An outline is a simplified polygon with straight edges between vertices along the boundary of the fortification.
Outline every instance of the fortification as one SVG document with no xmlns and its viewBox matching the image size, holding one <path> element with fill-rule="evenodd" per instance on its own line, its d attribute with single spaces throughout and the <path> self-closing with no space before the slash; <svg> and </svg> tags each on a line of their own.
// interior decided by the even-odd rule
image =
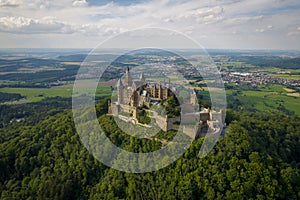
<svg viewBox="0 0 300 200">
<path fill-rule="evenodd" d="M 109 103 L 109 114 L 116 116 L 123 120 L 128 122 L 130 121 L 135 124 L 140 124 L 138 120 L 142 112 L 139 109 L 147 110 L 148 117 L 155 121 L 158 126 L 164 131 L 168 131 L 173 129 L 181 131 L 193 138 L 197 138 L 205 135 L 208 130 L 215 130 L 222 121 L 222 112 L 212 111 L 207 108 L 201 107 L 199 112 L 194 111 L 195 106 L 199 106 L 196 92 L 190 93 L 190 101 L 184 105 L 178 105 L 177 109 L 181 109 L 181 115 L 177 116 L 169 116 L 165 113 L 161 113 L 149 108 L 156 105 L 162 105 L 170 97 L 176 98 L 170 82 L 168 83 L 147 82 L 143 73 L 142 72 L 138 80 L 132 80 L 129 68 L 127 68 L 124 83 L 120 78 L 117 82 L 116 87 L 116 100 Z M 186 122 L 196 122 L 195 125 L 190 125 Z"/>
</svg>

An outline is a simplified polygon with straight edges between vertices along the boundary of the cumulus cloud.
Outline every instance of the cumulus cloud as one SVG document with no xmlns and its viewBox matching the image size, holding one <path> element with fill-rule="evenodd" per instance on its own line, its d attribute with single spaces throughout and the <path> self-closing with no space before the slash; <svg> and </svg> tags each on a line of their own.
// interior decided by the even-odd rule
<svg viewBox="0 0 300 200">
<path fill-rule="evenodd" d="M 298 27 L 293 30 L 287 33 L 287 36 L 293 37 L 298 36 L 300 36 L 300 27 Z"/>
<path fill-rule="evenodd" d="M 39 34 L 44 33 L 42 34 L 55 33 L 70 33 L 72 28 L 69 24 L 57 21 L 53 18 L 49 17 L 47 17 L 40 19 L 36 19 L 21 17 L 1 17 L 0 20 L 0 31 L 5 32 L 24 34 Z"/>
<path fill-rule="evenodd" d="M 50 33 L 69 36 L 71 34 L 75 35 L 83 40 L 92 40 L 90 36 L 94 36 L 103 39 L 108 36 L 114 35 L 124 31 L 142 27 L 146 27 L 150 26 L 168 28 L 183 32 L 197 39 L 202 40 L 206 44 L 218 45 L 218 44 L 230 45 L 235 43 L 239 36 L 241 40 L 248 41 L 251 45 L 261 41 L 268 40 L 270 44 L 275 44 L 269 40 L 275 40 L 278 44 L 286 42 L 296 46 L 300 40 L 295 40 L 300 36 L 299 23 L 300 13 L 298 8 L 300 4 L 299 0 L 200 0 L 181 1 L 179 0 L 151 0 L 136 4 L 121 5 L 114 3 L 98 6 L 88 4 L 88 0 L 0 0 L 0 32 L 5 33 L 23 34 L 32 35 L 32 34 L 45 35 L 45 41 L 50 39 L 46 36 Z M 289 41 L 285 41 L 284 38 L 294 38 L 294 42 Z"/>
<path fill-rule="evenodd" d="M 18 0 L 0 0 L 0 7 L 15 7 L 19 6 L 19 4 Z"/>
<path fill-rule="evenodd" d="M 109 36 L 118 34 L 126 30 L 120 27 L 112 26 L 111 26 L 104 24 L 85 24 L 83 25 L 79 25 L 73 26 L 73 29 L 75 33 L 78 33 L 83 34 L 87 36 Z"/>
<path fill-rule="evenodd" d="M 267 32 L 265 31 L 269 31 L 273 29 L 273 26 L 271 25 L 266 26 L 268 27 L 256 29 L 255 32 L 262 33 Z"/>
<path fill-rule="evenodd" d="M 289 32 L 288 31 L 287 36 L 293 37 L 291 36 L 300 36 L 300 32 L 296 31 L 291 31 L 293 32 Z"/>
<path fill-rule="evenodd" d="M 75 24 L 59 21 L 54 18 L 50 17 L 45 17 L 41 19 L 36 19 L 21 17 L 0 17 L 0 32 L 6 32 L 18 34 L 75 34 L 73 33 L 82 34 L 88 36 L 108 36 L 118 34 L 123 31 L 126 31 L 122 27 L 111 26 L 104 24 L 80 24 L 82 25 Z"/>
<path fill-rule="evenodd" d="M 173 20 L 190 20 L 195 21 L 199 23 L 203 23 L 207 24 L 216 22 L 222 19 L 223 19 L 221 15 L 223 12 L 223 8 L 219 6 L 215 7 L 209 8 L 200 8 L 198 9 L 185 12 L 174 17 Z"/>
<path fill-rule="evenodd" d="M 83 6 L 87 6 L 88 4 L 86 0 L 76 0 L 71 4 L 74 6 L 79 6 L 79 7 Z"/>
</svg>

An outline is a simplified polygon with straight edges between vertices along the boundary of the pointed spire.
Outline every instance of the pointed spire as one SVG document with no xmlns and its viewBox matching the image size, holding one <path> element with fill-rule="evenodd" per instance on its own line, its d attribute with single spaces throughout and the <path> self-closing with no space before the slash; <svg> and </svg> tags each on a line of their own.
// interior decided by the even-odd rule
<svg viewBox="0 0 300 200">
<path fill-rule="evenodd" d="M 145 78 L 143 72 L 140 74 L 140 82 L 141 80 L 144 84 L 145 82 Z"/>
<path fill-rule="evenodd" d="M 135 82 L 134 83 L 133 81 L 132 86 L 133 91 L 135 91 L 137 88 L 137 86 Z"/>
<path fill-rule="evenodd" d="M 123 86 L 121 79 L 118 79 L 117 83 L 117 87 L 119 87 Z"/>
<path fill-rule="evenodd" d="M 125 85 L 127 86 L 131 86 L 132 84 L 132 80 L 131 79 L 129 67 L 128 66 L 126 70 L 125 81 Z"/>
<path fill-rule="evenodd" d="M 194 89 L 190 96 L 190 104 L 194 105 L 198 105 L 198 100 L 197 95 Z"/>
</svg>

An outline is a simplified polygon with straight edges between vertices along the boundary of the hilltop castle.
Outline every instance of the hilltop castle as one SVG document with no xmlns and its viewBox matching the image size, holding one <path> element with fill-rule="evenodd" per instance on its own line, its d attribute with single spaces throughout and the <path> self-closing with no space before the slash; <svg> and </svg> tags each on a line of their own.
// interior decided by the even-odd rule
<svg viewBox="0 0 300 200">
<path fill-rule="evenodd" d="M 163 130 L 166 131 L 173 129 L 179 129 L 178 125 L 182 119 L 182 114 L 178 116 L 169 116 L 166 114 L 160 114 L 153 110 L 148 109 L 153 105 L 161 104 L 171 97 L 176 98 L 175 94 L 176 88 L 171 86 L 170 80 L 168 84 L 165 83 L 147 82 L 142 72 L 138 80 L 132 80 L 129 68 L 126 68 L 125 81 L 118 80 L 116 86 L 116 99 L 109 103 L 109 114 L 116 116 L 125 121 L 135 124 L 143 126 L 138 120 L 141 108 L 146 109 L 151 113 L 150 118 L 155 119 L 156 124 Z M 205 133 L 210 129 L 214 129 L 218 128 L 218 124 L 222 121 L 222 112 L 210 111 L 212 110 L 201 107 L 200 112 L 194 112 L 192 108 L 189 113 L 185 111 L 184 120 L 198 122 L 196 127 L 182 125 L 181 131 L 193 138 L 199 137 Z M 199 107 L 198 103 L 197 94 L 194 92 L 190 94 L 190 99 L 188 103 L 182 106 L 178 105 L 179 108 L 187 110 L 191 108 Z"/>
<path fill-rule="evenodd" d="M 146 80 L 143 74 L 143 72 L 140 76 L 139 80 L 133 81 L 130 75 L 129 69 L 128 67 L 126 71 L 124 83 L 119 79 L 117 83 L 117 100 L 118 104 L 127 105 L 131 107 L 135 107 L 142 106 L 151 102 L 159 101 L 164 100 L 168 98 L 173 95 L 171 91 L 168 89 L 169 85 L 163 85 L 155 83 L 146 83 Z"/>
</svg>

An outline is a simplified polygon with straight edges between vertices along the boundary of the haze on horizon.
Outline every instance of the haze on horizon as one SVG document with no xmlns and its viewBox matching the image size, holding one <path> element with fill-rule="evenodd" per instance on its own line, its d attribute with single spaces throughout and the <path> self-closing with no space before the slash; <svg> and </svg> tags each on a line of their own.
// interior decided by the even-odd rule
<svg viewBox="0 0 300 200">
<path fill-rule="evenodd" d="M 157 0 L 110 1 L 84 0 L 0 0 L 0 38 L 1 48 L 94 48 L 101 42 L 110 37 L 131 30 L 144 27 L 161 27 L 181 32 L 193 38 L 206 48 L 213 49 L 300 49 L 300 0 L 205 0 L 201 1 Z"/>
</svg>

